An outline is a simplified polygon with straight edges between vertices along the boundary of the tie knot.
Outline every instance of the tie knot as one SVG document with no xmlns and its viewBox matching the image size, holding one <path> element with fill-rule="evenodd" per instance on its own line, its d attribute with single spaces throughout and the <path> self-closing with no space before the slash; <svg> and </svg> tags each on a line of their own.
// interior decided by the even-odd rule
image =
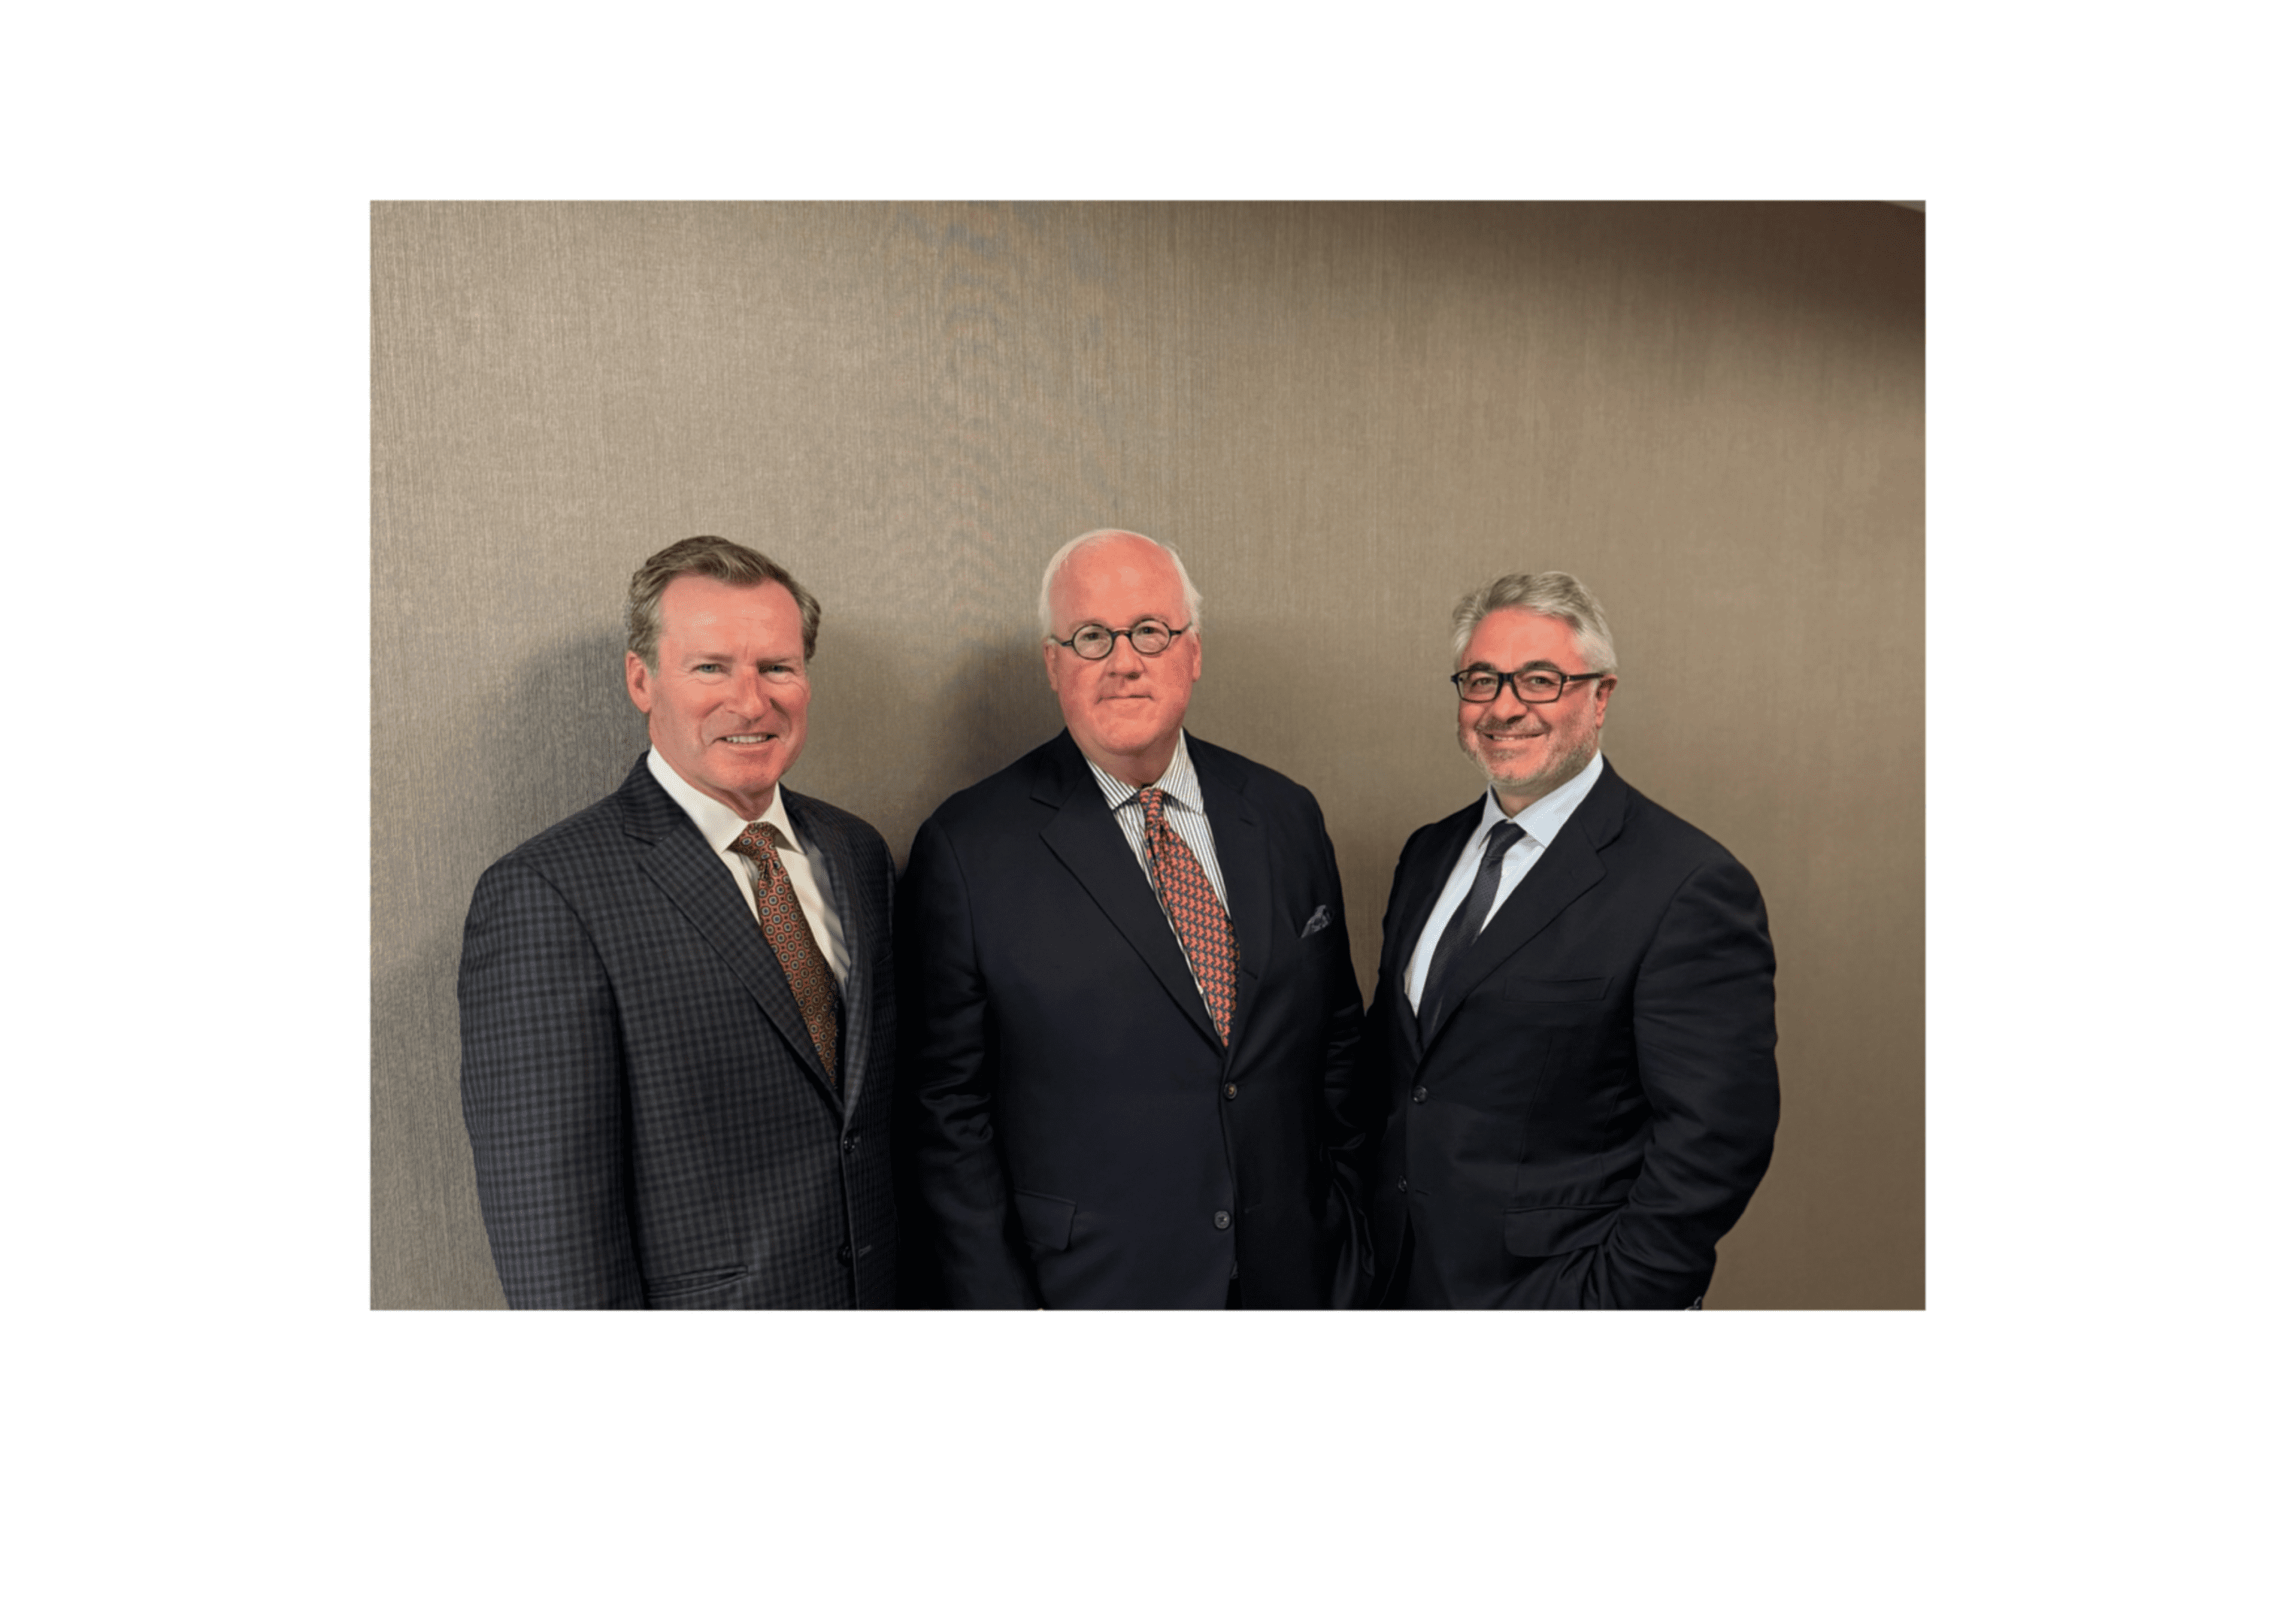
<svg viewBox="0 0 2296 1624">
<path fill-rule="evenodd" d="M 1500 860 L 1510 847 L 1523 836 L 1523 831 L 1520 825 L 1509 820 L 1494 826 L 1487 837 L 1487 848 L 1484 860 L 1488 865 Z"/>
<path fill-rule="evenodd" d="M 733 844 L 734 849 L 754 859 L 759 859 L 774 848 L 770 824 L 761 822 L 749 824 Z"/>
<path fill-rule="evenodd" d="M 1140 800 L 1146 820 L 1151 823 L 1161 822 L 1163 818 L 1163 803 L 1166 792 L 1160 788 L 1150 788 L 1140 791 Z"/>
</svg>

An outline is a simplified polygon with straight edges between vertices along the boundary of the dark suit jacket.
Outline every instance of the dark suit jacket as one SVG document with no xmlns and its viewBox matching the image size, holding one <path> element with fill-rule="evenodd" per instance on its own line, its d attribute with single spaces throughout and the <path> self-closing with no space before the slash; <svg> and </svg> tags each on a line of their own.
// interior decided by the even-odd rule
<svg viewBox="0 0 2296 1624">
<path fill-rule="evenodd" d="M 895 1016 L 889 924 L 894 875 L 885 842 L 862 820 L 783 788 L 791 824 L 823 876 L 851 953 L 836 1084 L 824 1075 L 778 962 L 726 868 L 641 759 L 617 792 L 517 848 L 481 876 L 467 921 L 460 977 L 463 1109 L 493 1258 L 512 1307 L 733 1308 L 890 1306 L 895 1262 L 890 1135 Z"/>
<path fill-rule="evenodd" d="M 1456 1307 L 1685 1308 L 1701 1297 L 1713 1272 L 1716 1243 L 1741 1215 L 1769 1161 L 1778 1111 L 1772 949 L 1755 881 L 1720 845 L 1628 786 L 1606 760 L 1591 792 L 1462 958 L 1440 1025 L 1423 1044 L 1402 983 L 1436 898 L 1481 816 L 1481 801 L 1414 833 L 1401 854 L 1384 919 L 1380 977 L 1367 1029 L 1366 1060 L 1383 1083 L 1388 1113 L 1374 1184 L 1375 1224 L 1385 1291 L 1409 1217 L 1413 1273 L 1430 1268 L 1441 1294 Z"/>
<path fill-rule="evenodd" d="M 1357 1168 L 1367 1127 L 1349 1103 L 1362 1020 L 1333 855 L 1314 797 L 1280 775 L 1193 737 L 1189 741 L 1229 901 L 1240 960 L 1231 1044 L 1225 1051 L 1152 887 L 1076 745 L 1066 733 L 942 805 L 919 831 L 901 887 L 905 1093 L 915 1102 L 916 1183 L 947 1302 L 959 1307 L 1221 1307 L 1234 1277 L 1245 1306 L 1322 1307 L 1362 1299 L 1371 1283 Z"/>
</svg>

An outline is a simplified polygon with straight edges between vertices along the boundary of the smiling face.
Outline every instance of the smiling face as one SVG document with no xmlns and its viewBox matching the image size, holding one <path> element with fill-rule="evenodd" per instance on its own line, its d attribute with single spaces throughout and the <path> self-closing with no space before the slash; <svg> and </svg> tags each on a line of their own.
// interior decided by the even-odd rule
<svg viewBox="0 0 2296 1624">
<path fill-rule="evenodd" d="M 1614 676 L 1595 681 L 1572 683 L 1553 704 L 1524 705 L 1509 684 L 1503 684 L 1494 700 L 1480 704 L 1461 701 L 1458 707 L 1459 745 L 1488 775 L 1503 811 L 1511 816 L 1583 770 L 1595 754 Z M 1508 607 L 1492 611 L 1477 624 L 1459 660 L 1458 668 L 1509 673 L 1541 664 L 1566 676 L 1586 671 L 1577 635 L 1566 622 L 1523 608 Z"/>
<path fill-rule="evenodd" d="M 1046 672 L 1071 736 L 1087 757 L 1114 776 L 1139 786 L 1154 782 L 1168 766 L 1201 663 L 1201 642 L 1193 627 L 1156 656 L 1142 657 L 1124 636 L 1104 660 L 1090 660 L 1049 641 L 1043 646 Z M 1190 624 L 1185 589 L 1177 569 L 1165 550 L 1144 538 L 1128 535 L 1081 547 L 1063 564 L 1050 589 L 1054 638 L 1067 639 L 1088 621 L 1121 631 L 1149 617 L 1175 628 Z"/>
<path fill-rule="evenodd" d="M 660 595 L 658 667 L 651 671 L 635 652 L 626 654 L 626 680 L 632 701 L 647 716 L 651 742 L 683 779 L 752 821 L 770 807 L 776 784 L 802 751 L 810 693 L 804 658 L 802 618 L 793 595 L 777 582 L 740 586 L 691 574 L 673 579 Z"/>
</svg>

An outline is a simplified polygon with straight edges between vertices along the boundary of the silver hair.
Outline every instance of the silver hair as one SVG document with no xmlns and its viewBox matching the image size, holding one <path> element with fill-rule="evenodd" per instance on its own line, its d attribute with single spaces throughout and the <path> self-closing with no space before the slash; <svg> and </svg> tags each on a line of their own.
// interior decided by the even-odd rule
<svg viewBox="0 0 2296 1624">
<path fill-rule="evenodd" d="M 1201 596 L 1177 553 L 1168 545 L 1139 533 L 1120 529 L 1104 528 L 1086 532 L 1063 544 L 1049 559 L 1041 578 L 1038 603 L 1040 635 L 1047 640 L 1053 636 L 1054 622 L 1050 592 L 1054 578 L 1073 554 L 1086 545 L 1119 538 L 1144 540 L 1165 552 L 1179 574 L 1190 627 L 1201 631 L 1202 620 Z"/>
<path fill-rule="evenodd" d="M 1477 625 L 1488 614 L 1502 608 L 1521 608 L 1565 622 L 1576 632 L 1581 654 L 1592 671 L 1611 675 L 1617 670 L 1615 651 L 1605 615 L 1596 600 L 1573 576 L 1558 570 L 1537 574 L 1509 574 L 1464 595 L 1454 607 L 1452 648 L 1454 663 L 1461 657 Z"/>
</svg>

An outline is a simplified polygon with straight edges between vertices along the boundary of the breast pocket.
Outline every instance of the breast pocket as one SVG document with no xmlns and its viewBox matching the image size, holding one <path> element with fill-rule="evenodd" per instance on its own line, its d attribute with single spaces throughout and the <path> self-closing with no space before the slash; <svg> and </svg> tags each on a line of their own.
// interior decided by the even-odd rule
<svg viewBox="0 0 2296 1624">
<path fill-rule="evenodd" d="M 1332 910 L 1326 905 L 1317 904 L 1298 919 L 1288 922 L 1293 939 L 1307 943 L 1312 943 L 1327 933 L 1333 922 Z"/>
</svg>

